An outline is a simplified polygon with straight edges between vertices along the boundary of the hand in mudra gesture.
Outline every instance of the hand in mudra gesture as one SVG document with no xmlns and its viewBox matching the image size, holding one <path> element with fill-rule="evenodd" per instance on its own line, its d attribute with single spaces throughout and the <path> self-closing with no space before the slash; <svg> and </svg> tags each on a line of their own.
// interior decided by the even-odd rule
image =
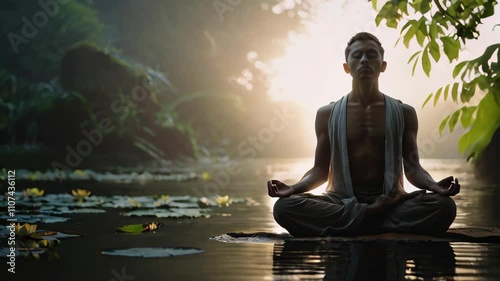
<svg viewBox="0 0 500 281">
<path fill-rule="evenodd" d="M 450 176 L 444 179 L 443 179 L 431 188 L 431 191 L 438 193 L 444 196 L 453 196 L 459 193 L 460 191 L 460 185 L 458 179 L 452 176 Z"/>
<path fill-rule="evenodd" d="M 271 180 L 267 182 L 268 191 L 268 195 L 271 197 L 288 197 L 295 193 L 292 187 L 286 184 L 285 184 L 278 180 Z"/>
</svg>

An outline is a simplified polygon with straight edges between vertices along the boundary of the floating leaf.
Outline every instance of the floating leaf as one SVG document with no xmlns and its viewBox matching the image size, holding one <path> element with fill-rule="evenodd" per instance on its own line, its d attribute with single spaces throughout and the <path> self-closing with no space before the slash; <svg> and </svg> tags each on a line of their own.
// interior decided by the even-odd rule
<svg viewBox="0 0 500 281">
<path fill-rule="evenodd" d="M 113 249 L 103 250 L 102 255 L 119 256 L 135 257 L 152 258 L 157 258 L 178 256 L 185 255 L 198 254 L 203 253 L 203 250 L 195 248 L 177 247 L 153 247 L 149 248 L 139 248 L 117 249 Z"/>
<path fill-rule="evenodd" d="M 41 215 L 28 215 L 16 214 L 16 217 L 18 221 L 30 223 L 51 223 L 64 222 L 69 220 L 69 218 L 57 217 L 53 216 Z M 0 215 L 0 219 L 6 219 L 10 218 L 9 216 L 5 215 Z"/>
<path fill-rule="evenodd" d="M 42 231 L 38 233 L 40 233 L 42 238 L 46 240 L 61 239 L 71 238 L 75 238 L 80 237 L 85 235 L 86 234 L 75 231 L 66 230 L 62 230 L 60 231 Z"/>
<path fill-rule="evenodd" d="M 41 207 L 39 211 L 42 213 L 59 215 L 60 214 L 75 214 L 92 213 L 96 214 L 97 213 L 105 213 L 107 212 L 103 209 L 89 208 L 72 208 L 64 207 L 44 206 L 46 207 Z"/>
<path fill-rule="evenodd" d="M 161 218 L 180 218 L 185 217 L 190 218 L 209 217 L 206 211 L 203 211 L 199 209 L 173 209 L 169 210 L 161 209 L 142 209 L 140 210 L 135 210 L 124 213 L 121 213 L 121 215 L 130 217 L 131 216 L 149 216 Z"/>
<path fill-rule="evenodd" d="M 116 228 L 117 233 L 118 232 L 129 233 L 140 233 L 145 232 L 154 231 L 158 228 L 163 226 L 164 224 L 163 223 L 153 222 L 147 222 L 149 223 L 141 224 L 126 225 Z"/>
</svg>

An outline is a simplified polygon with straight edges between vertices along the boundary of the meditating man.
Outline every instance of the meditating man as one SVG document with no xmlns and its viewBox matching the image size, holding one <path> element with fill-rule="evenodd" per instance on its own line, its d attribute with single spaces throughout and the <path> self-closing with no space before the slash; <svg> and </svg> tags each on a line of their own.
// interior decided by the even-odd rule
<svg viewBox="0 0 500 281">
<path fill-rule="evenodd" d="M 270 197 L 280 197 L 274 205 L 274 219 L 293 236 L 351 235 L 387 232 L 412 233 L 438 235 L 446 232 L 456 216 L 456 206 L 452 197 L 460 192 L 458 180 L 451 176 L 437 182 L 420 166 L 417 144 L 418 121 L 414 108 L 379 92 L 378 77 L 386 69 L 387 63 L 383 60 L 384 50 L 379 40 L 373 34 L 362 32 L 352 37 L 345 50 L 346 61 L 343 65 L 345 72 L 352 76 L 352 91 L 341 99 L 318 110 L 315 123 L 317 142 L 314 165 L 299 182 L 291 186 L 285 184 L 277 180 L 268 181 L 268 192 Z M 423 190 L 411 193 L 406 193 L 403 186 L 403 168 L 408 181 Z M 326 193 L 318 196 L 307 193 L 329 180 Z"/>
</svg>

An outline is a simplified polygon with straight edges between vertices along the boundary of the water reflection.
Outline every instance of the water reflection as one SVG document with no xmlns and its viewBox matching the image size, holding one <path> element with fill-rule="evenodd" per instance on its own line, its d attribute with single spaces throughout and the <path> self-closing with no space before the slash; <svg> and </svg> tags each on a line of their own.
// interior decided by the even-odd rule
<svg viewBox="0 0 500 281">
<path fill-rule="evenodd" d="M 274 246 L 273 261 L 273 273 L 277 280 L 376 280 L 455 280 L 456 262 L 454 250 L 448 242 L 421 243 L 371 242 L 352 243 L 323 241 L 319 242 L 298 242 L 294 241 Z"/>
</svg>

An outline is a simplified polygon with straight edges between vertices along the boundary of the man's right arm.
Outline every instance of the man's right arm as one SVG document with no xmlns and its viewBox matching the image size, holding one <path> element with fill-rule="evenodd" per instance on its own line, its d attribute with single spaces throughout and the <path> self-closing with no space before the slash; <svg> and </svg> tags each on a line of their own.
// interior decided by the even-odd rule
<svg viewBox="0 0 500 281">
<path fill-rule="evenodd" d="M 315 123 L 315 128 L 317 140 L 317 144 L 315 154 L 315 159 L 313 168 L 306 173 L 301 180 L 292 186 L 294 193 L 302 193 L 310 191 L 316 188 L 322 184 L 327 180 L 330 166 L 331 153 L 328 129 L 329 118 L 333 107 L 333 103 L 328 105 L 324 106 L 317 111 Z"/>
</svg>

